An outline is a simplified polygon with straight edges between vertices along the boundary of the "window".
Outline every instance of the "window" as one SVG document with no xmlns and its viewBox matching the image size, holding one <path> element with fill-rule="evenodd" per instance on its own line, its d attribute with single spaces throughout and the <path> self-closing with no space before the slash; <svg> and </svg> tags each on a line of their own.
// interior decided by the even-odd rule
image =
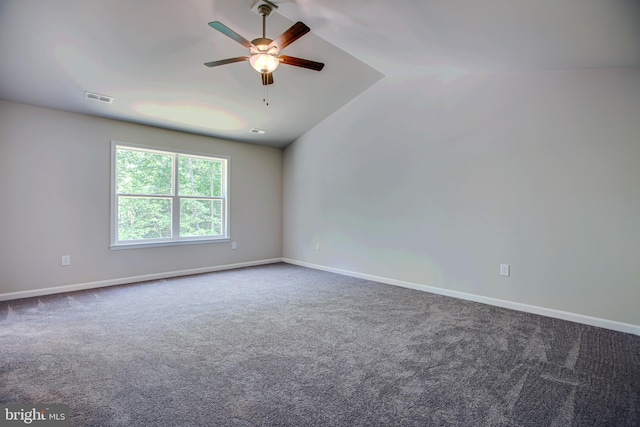
<svg viewBox="0 0 640 427">
<path fill-rule="evenodd" d="M 193 243 L 228 239 L 227 209 L 228 201 L 228 159 L 155 149 L 119 143 L 114 141 L 112 145 L 112 217 L 111 222 L 112 234 L 111 247 L 135 247 L 139 246 Z"/>
</svg>

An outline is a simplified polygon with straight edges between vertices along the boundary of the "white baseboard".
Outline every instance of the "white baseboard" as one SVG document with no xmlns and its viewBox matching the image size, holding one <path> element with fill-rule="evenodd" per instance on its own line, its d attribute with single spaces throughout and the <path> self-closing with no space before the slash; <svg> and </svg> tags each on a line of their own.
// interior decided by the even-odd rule
<svg viewBox="0 0 640 427">
<path fill-rule="evenodd" d="M 68 292 L 118 285 L 183 276 L 247 267 L 282 262 L 282 258 L 275 258 L 262 260 L 215 266 L 183 270 L 158 273 L 135 276 L 92 282 L 69 285 L 22 291 L 0 294 L 0 301 L 12 300 Z"/>
<path fill-rule="evenodd" d="M 569 312 L 504 300 L 473 294 L 404 281 L 325 266 L 310 263 L 286 258 L 281 261 L 288 263 L 301 266 L 368 280 L 442 295 L 486 304 L 515 310 L 584 324 L 632 334 L 636 335 L 640 335 L 640 325 L 636 325 Z"/>
</svg>

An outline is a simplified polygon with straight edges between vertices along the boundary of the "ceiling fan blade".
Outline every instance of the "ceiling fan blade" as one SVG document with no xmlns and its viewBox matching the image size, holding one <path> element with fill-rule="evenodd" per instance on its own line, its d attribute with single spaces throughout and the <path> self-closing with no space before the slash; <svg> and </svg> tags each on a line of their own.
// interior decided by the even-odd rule
<svg viewBox="0 0 640 427">
<path fill-rule="evenodd" d="M 251 48 L 253 45 L 252 43 L 225 25 L 217 21 L 209 22 L 208 25 L 224 34 L 247 48 Z"/>
<path fill-rule="evenodd" d="M 309 69 L 317 71 L 321 71 L 325 64 L 318 62 L 313 61 L 300 58 L 283 55 L 279 57 L 279 58 L 283 64 L 291 65 Z"/>
<path fill-rule="evenodd" d="M 273 74 L 274 73 L 261 73 L 262 83 L 264 85 L 269 85 L 274 83 Z"/>
<path fill-rule="evenodd" d="M 279 50 L 281 50 L 301 37 L 310 31 L 310 28 L 303 23 L 298 21 L 291 27 L 270 43 L 269 47 L 276 45 L 278 46 Z"/>
<path fill-rule="evenodd" d="M 232 63 L 245 61 L 249 59 L 249 57 L 247 56 L 241 56 L 243 57 L 238 57 L 221 60 L 209 62 L 205 63 L 204 65 L 208 67 L 212 67 L 229 64 Z"/>
</svg>

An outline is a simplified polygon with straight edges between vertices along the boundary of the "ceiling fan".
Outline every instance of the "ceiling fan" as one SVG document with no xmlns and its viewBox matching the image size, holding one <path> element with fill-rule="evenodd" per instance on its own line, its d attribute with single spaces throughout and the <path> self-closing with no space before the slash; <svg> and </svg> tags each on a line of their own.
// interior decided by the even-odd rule
<svg viewBox="0 0 640 427">
<path fill-rule="evenodd" d="M 258 7 L 258 13 L 262 16 L 263 26 L 262 37 L 249 41 L 220 22 L 216 21 L 207 24 L 249 49 L 249 56 L 242 56 L 204 63 L 205 66 L 212 67 L 249 60 L 252 67 L 261 74 L 262 84 L 267 85 L 274 84 L 273 71 L 278 67 L 280 63 L 309 69 L 317 71 L 321 71 L 325 67 L 323 63 L 285 55 L 280 55 L 280 51 L 310 31 L 309 27 L 299 21 L 275 39 L 266 38 L 266 19 L 277 5 L 264 1 Z"/>
</svg>

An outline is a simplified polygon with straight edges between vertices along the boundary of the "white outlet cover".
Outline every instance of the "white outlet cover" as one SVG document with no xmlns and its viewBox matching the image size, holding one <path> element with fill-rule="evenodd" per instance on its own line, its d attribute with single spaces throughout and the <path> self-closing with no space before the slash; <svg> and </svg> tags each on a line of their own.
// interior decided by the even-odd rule
<svg viewBox="0 0 640 427">
<path fill-rule="evenodd" d="M 510 274 L 510 266 L 507 264 L 500 264 L 500 275 L 503 276 L 509 276 Z"/>
</svg>

